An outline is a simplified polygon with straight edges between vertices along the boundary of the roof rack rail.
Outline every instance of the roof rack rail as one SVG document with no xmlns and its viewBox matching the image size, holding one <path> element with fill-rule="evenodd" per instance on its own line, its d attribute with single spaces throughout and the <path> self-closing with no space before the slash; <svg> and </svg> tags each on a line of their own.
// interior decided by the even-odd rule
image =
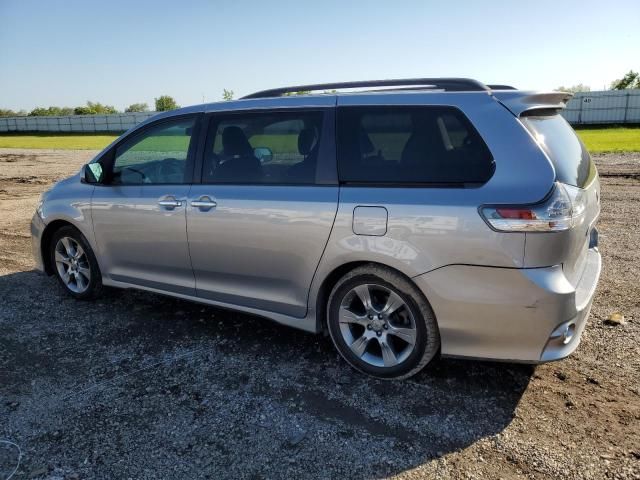
<svg viewBox="0 0 640 480">
<path fill-rule="evenodd" d="M 242 97 L 244 99 L 251 99 L 273 97 L 277 97 L 289 93 L 293 93 L 303 91 L 311 91 L 353 88 L 380 87 L 405 87 L 409 86 L 426 87 L 448 91 L 488 91 L 489 87 L 476 80 L 464 78 L 417 78 L 413 79 L 400 79 L 378 80 L 344 82 L 303 85 L 278 88 L 261 91 Z"/>
<path fill-rule="evenodd" d="M 514 87 L 509 85 L 494 84 L 490 84 L 486 86 L 492 90 L 516 90 L 518 89 Z"/>
</svg>

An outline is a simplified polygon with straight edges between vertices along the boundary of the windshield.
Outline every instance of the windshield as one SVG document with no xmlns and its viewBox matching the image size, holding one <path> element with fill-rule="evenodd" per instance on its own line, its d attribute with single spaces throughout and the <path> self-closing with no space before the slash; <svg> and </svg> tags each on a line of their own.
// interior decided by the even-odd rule
<svg viewBox="0 0 640 480">
<path fill-rule="evenodd" d="M 559 114 L 548 116 L 528 116 L 521 119 L 523 123 L 548 155 L 555 168 L 557 180 L 563 183 L 583 188 L 590 182 L 595 173 L 589 153 L 570 125 Z"/>
</svg>

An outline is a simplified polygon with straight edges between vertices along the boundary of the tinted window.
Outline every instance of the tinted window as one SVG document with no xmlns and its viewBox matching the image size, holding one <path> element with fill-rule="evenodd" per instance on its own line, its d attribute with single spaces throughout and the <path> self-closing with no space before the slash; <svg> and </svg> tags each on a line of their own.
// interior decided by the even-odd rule
<svg viewBox="0 0 640 480">
<path fill-rule="evenodd" d="M 347 182 L 422 184 L 476 184 L 486 182 L 493 173 L 493 159 L 485 143 L 464 115 L 457 109 L 450 107 L 342 107 L 338 113 L 338 156 L 340 181 Z"/>
<path fill-rule="evenodd" d="M 203 168 L 203 183 L 271 184 L 311 184 L 315 181 L 320 143 L 322 112 L 290 112 L 235 114 L 218 118 L 212 121 L 208 137 Z"/>
<path fill-rule="evenodd" d="M 116 150 L 111 184 L 166 184 L 185 183 L 186 165 L 192 130 L 195 120 L 191 118 L 164 122 L 148 129 L 120 145 Z"/>
<path fill-rule="evenodd" d="M 582 187 L 589 183 L 591 176 L 595 174 L 595 170 L 593 166 L 588 152 L 570 125 L 559 114 L 549 116 L 529 116 L 523 118 L 523 122 L 533 135 L 536 140 L 546 152 L 555 167 L 557 180 L 567 184 Z"/>
</svg>

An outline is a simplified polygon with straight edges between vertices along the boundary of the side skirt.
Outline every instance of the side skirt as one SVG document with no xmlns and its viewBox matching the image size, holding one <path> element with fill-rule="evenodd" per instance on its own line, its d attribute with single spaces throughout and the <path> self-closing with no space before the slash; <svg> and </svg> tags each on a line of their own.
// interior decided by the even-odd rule
<svg viewBox="0 0 640 480">
<path fill-rule="evenodd" d="M 163 290 L 150 287 L 131 284 L 103 278 L 103 284 L 106 286 L 124 289 L 134 289 L 143 291 L 147 291 L 166 296 L 191 301 L 197 303 L 209 305 L 235 311 L 243 312 L 262 317 L 280 324 L 302 330 L 311 333 L 318 333 L 315 316 L 310 311 L 305 318 L 299 318 L 262 310 L 249 307 L 245 307 L 179 293 L 169 292 Z"/>
</svg>

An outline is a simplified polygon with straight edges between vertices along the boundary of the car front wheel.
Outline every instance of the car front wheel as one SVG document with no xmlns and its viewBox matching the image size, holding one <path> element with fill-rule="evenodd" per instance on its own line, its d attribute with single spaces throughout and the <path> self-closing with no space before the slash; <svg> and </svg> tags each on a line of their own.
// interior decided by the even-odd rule
<svg viewBox="0 0 640 480">
<path fill-rule="evenodd" d="M 54 233 L 50 246 L 51 264 L 59 281 L 69 294 L 80 299 L 92 298 L 98 295 L 102 287 L 101 274 L 96 260 L 92 250 L 85 238 L 77 229 L 69 226 L 60 229 Z"/>
</svg>

